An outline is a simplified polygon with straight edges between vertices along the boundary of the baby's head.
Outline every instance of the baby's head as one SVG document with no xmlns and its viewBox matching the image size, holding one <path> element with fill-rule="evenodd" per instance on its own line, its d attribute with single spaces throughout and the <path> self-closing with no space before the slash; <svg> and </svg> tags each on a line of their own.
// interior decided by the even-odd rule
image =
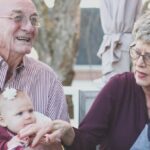
<svg viewBox="0 0 150 150">
<path fill-rule="evenodd" d="M 11 88 L 6 88 L 6 90 L 2 93 L 0 95 L 0 126 L 6 127 L 11 131 L 15 133 L 17 133 L 23 128 L 28 125 L 36 122 L 36 118 L 34 113 L 33 110 L 33 106 L 31 101 L 29 97 L 25 92 L 21 91 Z"/>
</svg>

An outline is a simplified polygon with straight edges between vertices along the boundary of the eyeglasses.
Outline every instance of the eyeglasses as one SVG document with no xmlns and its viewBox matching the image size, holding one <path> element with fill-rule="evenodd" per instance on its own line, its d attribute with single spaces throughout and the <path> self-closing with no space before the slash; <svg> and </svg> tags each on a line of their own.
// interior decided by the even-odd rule
<svg viewBox="0 0 150 150">
<path fill-rule="evenodd" d="M 131 47 L 130 50 L 130 55 L 132 59 L 137 61 L 140 57 L 141 56 L 143 60 L 146 65 L 150 65 L 150 53 L 145 53 L 144 55 L 142 54 L 141 53 L 138 49 Z"/>
<path fill-rule="evenodd" d="M 13 20 L 15 23 L 20 24 L 25 23 L 27 21 L 27 17 L 23 15 L 17 15 L 15 16 L 0 16 L 0 18 L 7 18 Z M 35 15 L 29 17 L 30 23 L 31 23 L 33 27 L 40 27 L 39 17 Z"/>
</svg>

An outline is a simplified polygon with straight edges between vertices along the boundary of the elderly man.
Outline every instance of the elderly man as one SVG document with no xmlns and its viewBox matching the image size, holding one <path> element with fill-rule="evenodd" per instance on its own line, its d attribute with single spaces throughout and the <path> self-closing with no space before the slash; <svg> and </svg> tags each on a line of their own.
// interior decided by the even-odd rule
<svg viewBox="0 0 150 150">
<path fill-rule="evenodd" d="M 10 87 L 25 91 L 31 97 L 35 110 L 40 112 L 51 118 L 52 120 L 56 119 L 60 119 L 68 121 L 69 119 L 67 111 L 67 107 L 63 90 L 61 84 L 53 70 L 47 65 L 26 56 L 26 54 L 30 53 L 35 39 L 37 35 L 38 31 L 39 23 L 39 18 L 35 6 L 31 0 L 0 0 L 0 60 L 0 91 L 4 91 L 5 87 Z"/>
<path fill-rule="evenodd" d="M 6 87 L 13 87 L 27 92 L 32 99 L 35 109 L 36 110 L 46 115 L 52 119 L 61 118 L 59 119 L 68 120 L 68 117 L 66 104 L 63 91 L 62 86 L 56 75 L 52 69 L 43 63 L 27 57 L 25 55 L 31 52 L 32 46 L 37 35 L 38 31 L 39 23 L 39 18 L 35 6 L 31 0 L 24 0 L 26 1 L 18 0 L 0 0 L 0 26 L 1 24 L 0 33 L 0 92 Z"/>
<path fill-rule="evenodd" d="M 42 113 L 52 119 L 52 120 L 59 119 L 68 121 L 69 120 L 65 98 L 62 86 L 56 75 L 52 69 L 48 66 L 39 61 L 37 61 L 31 58 L 26 56 L 26 54 L 30 53 L 32 48 L 33 44 L 38 32 L 39 22 L 39 18 L 35 6 L 31 0 L 0 0 L 0 60 L 0 92 L 2 92 L 6 87 L 10 87 L 21 90 L 27 92 L 31 99 L 33 103 L 35 110 Z M 38 124 L 37 123 L 37 127 L 40 128 Z"/>
</svg>

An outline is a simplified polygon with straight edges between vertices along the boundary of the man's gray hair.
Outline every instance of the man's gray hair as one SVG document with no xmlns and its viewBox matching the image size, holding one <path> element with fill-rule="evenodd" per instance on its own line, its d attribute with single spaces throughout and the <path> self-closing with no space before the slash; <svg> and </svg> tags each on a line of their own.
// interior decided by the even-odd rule
<svg viewBox="0 0 150 150">
<path fill-rule="evenodd" d="M 134 25 L 133 32 L 132 31 L 135 41 L 138 40 L 142 40 L 143 42 L 150 43 L 150 11 L 148 11 L 140 17 L 135 23 Z"/>
</svg>

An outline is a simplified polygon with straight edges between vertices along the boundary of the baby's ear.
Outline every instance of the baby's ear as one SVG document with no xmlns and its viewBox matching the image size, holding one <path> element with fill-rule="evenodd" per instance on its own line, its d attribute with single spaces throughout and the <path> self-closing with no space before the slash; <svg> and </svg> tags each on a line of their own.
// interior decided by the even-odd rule
<svg viewBox="0 0 150 150">
<path fill-rule="evenodd" d="M 0 126 L 4 127 L 8 127 L 7 126 L 3 117 L 0 115 Z"/>
</svg>

